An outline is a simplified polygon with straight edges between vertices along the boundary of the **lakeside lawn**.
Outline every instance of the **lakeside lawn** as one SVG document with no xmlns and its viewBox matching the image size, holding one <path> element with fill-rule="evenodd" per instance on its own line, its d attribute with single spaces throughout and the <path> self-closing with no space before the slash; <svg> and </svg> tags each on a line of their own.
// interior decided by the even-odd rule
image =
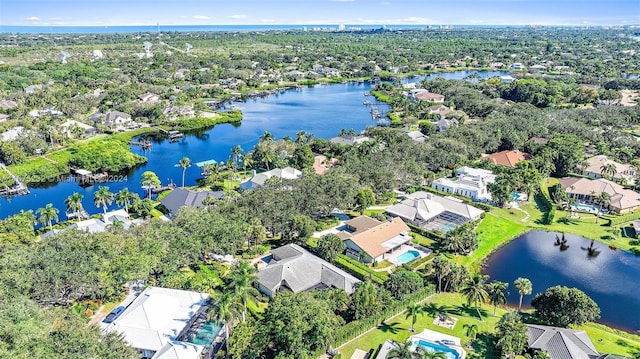
<svg viewBox="0 0 640 359">
<path fill-rule="evenodd" d="M 493 307 L 488 304 L 482 304 L 480 311 L 483 317 L 483 321 L 479 321 L 475 307 L 466 305 L 466 300 L 462 295 L 454 293 L 443 293 L 432 296 L 423 303 L 425 309 L 423 313 L 418 316 L 414 333 L 409 332 L 411 325 L 411 318 L 407 318 L 405 313 L 388 320 L 383 324 L 339 348 L 342 358 L 350 358 L 355 349 L 369 350 L 374 348 L 374 356 L 380 345 L 386 340 L 406 341 L 411 335 L 419 333 L 425 328 L 460 338 L 464 348 L 470 339 L 466 334 L 467 326 L 475 324 L 478 328 L 477 338 L 473 344 L 474 351 L 467 351 L 467 358 L 481 358 L 486 359 L 499 358 L 499 353 L 494 351 L 494 336 L 495 326 L 501 316 L 510 309 L 503 307 L 497 307 L 496 316 L 493 316 Z M 596 323 L 589 323 L 575 329 L 585 330 L 599 352 L 625 355 L 633 357 L 640 354 L 640 336 L 618 331 Z M 449 329 L 433 324 L 434 317 L 443 312 L 458 319 L 454 329 Z"/>
</svg>

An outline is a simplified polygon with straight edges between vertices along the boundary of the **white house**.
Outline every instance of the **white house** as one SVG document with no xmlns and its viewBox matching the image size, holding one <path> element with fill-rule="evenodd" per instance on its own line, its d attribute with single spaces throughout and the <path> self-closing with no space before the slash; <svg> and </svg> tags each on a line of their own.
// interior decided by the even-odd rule
<svg viewBox="0 0 640 359">
<path fill-rule="evenodd" d="M 0 133 L 0 136 L 4 142 L 17 140 L 24 131 L 24 127 L 20 126 L 16 127 L 12 128 L 2 133 Z"/>
<path fill-rule="evenodd" d="M 519 62 L 518 62 L 511 64 L 509 67 L 510 70 L 521 70 L 525 68 L 523 64 Z"/>
<path fill-rule="evenodd" d="M 454 180 L 447 178 L 441 178 L 433 181 L 431 187 L 444 192 L 457 194 L 468 197 L 475 201 L 484 202 L 490 202 L 492 199 L 490 194 L 487 189 L 487 185 L 495 182 L 496 176 L 492 171 L 481 169 L 477 169 L 464 166 L 457 170 L 457 178 Z"/>
<path fill-rule="evenodd" d="M 208 293 L 204 293 L 155 287 L 148 287 L 129 304 L 121 315 L 110 323 L 101 323 L 102 331 L 120 333 L 129 345 L 141 352 L 143 358 L 151 358 L 198 359 L 205 347 L 182 340 L 194 324 L 196 318 L 205 314 L 206 305 L 210 297 Z"/>
<path fill-rule="evenodd" d="M 106 114 L 105 119 L 105 125 L 109 127 L 110 129 L 115 130 L 124 130 L 132 121 L 131 115 L 123 112 L 117 111 L 111 111 Z"/>
<path fill-rule="evenodd" d="M 62 132 L 68 137 L 74 137 L 73 129 L 78 128 L 82 130 L 83 136 L 91 136 L 96 134 L 97 132 L 96 128 L 81 122 L 73 120 L 69 120 L 60 125 L 61 129 L 62 127 Z"/>
<path fill-rule="evenodd" d="M 148 92 L 139 96 L 140 101 L 144 103 L 155 103 L 159 101 L 160 100 L 160 96 L 156 94 Z"/>
</svg>

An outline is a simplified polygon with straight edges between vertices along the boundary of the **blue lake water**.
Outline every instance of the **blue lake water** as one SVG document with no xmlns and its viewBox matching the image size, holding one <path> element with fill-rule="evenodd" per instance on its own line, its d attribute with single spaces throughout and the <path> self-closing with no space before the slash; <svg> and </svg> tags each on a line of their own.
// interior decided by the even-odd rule
<svg viewBox="0 0 640 359">
<path fill-rule="evenodd" d="M 165 185 L 171 181 L 181 184 L 182 169 L 174 166 L 183 157 L 189 157 L 193 163 L 213 159 L 220 161 L 227 161 L 232 147 L 239 145 L 246 151 L 251 150 L 265 130 L 271 132 L 277 139 L 287 136 L 295 138 L 297 132 L 303 130 L 321 138 L 329 138 L 337 135 L 341 129 L 353 129 L 359 132 L 367 127 L 377 125 L 370 115 L 370 107 L 362 104 L 364 100 L 374 101 L 373 97 L 363 96 L 372 88 L 368 82 L 356 83 L 321 85 L 289 90 L 282 93 L 262 98 L 249 99 L 245 102 L 235 104 L 242 110 L 243 119 L 240 125 L 222 124 L 198 133 L 186 135 L 182 140 L 171 144 L 167 141 L 154 142 L 151 150 L 146 152 L 138 147 L 133 147 L 132 152 L 146 156 L 149 162 L 127 173 L 125 181 L 104 183 L 88 187 L 81 187 L 73 181 L 65 181 L 58 183 L 51 183 L 45 188 L 30 187 L 31 194 L 10 199 L 0 197 L 0 219 L 24 210 L 37 209 L 51 203 L 60 210 L 59 217 L 63 221 L 65 211 L 64 200 L 76 191 L 84 195 L 83 206 L 90 214 L 102 212 L 93 203 L 93 195 L 100 185 L 107 185 L 113 193 L 125 188 L 144 196 L 140 183 L 141 174 L 145 171 L 154 171 Z M 197 166 L 193 165 L 186 170 L 185 185 L 195 185 L 200 173 Z M 458 71 L 458 72 L 434 74 L 428 77 L 441 77 L 451 79 L 463 79 L 475 71 Z M 479 75 L 484 78 L 503 75 L 507 73 L 491 71 L 479 71 Z M 380 104 L 375 106 L 384 113 L 390 108 L 386 105 Z M 414 78 L 410 81 L 419 81 L 421 78 Z"/>
<path fill-rule="evenodd" d="M 605 244 L 595 241 L 595 246 L 600 253 L 596 256 L 589 256 L 586 248 L 591 244 L 590 240 L 574 235 L 565 235 L 568 247 L 565 251 L 555 244 L 555 233 L 539 231 L 531 231 L 509 243 L 488 258 L 484 272 L 490 276 L 490 280 L 497 280 L 509 283 L 508 304 L 518 306 L 519 294 L 512 284 L 516 278 L 523 277 L 531 280 L 534 294 L 524 297 L 523 304 L 528 306 L 535 294 L 544 292 L 547 288 L 557 285 L 575 287 L 583 291 L 597 303 L 601 310 L 601 318 L 599 322 L 631 332 L 640 331 L 640 287 L 637 283 L 637 279 L 640 274 L 640 258 L 630 253 L 619 250 L 612 250 Z"/>
</svg>

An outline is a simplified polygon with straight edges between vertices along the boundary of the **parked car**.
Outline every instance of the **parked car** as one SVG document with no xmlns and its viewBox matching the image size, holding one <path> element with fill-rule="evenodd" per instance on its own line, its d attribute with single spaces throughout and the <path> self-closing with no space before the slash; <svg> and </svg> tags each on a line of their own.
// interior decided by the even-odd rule
<svg viewBox="0 0 640 359">
<path fill-rule="evenodd" d="M 125 308 L 126 307 L 120 306 L 118 306 L 109 313 L 103 321 L 103 323 L 111 323 L 116 319 L 124 312 Z"/>
</svg>

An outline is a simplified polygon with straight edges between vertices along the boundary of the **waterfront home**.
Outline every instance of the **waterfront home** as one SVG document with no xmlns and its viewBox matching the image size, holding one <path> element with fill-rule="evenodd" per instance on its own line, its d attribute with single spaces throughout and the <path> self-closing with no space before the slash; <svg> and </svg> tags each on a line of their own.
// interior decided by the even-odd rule
<svg viewBox="0 0 640 359">
<path fill-rule="evenodd" d="M 413 352 L 417 351 L 417 347 L 422 347 L 423 350 L 430 353 L 439 352 L 444 352 L 446 359 L 465 359 L 466 353 L 462 347 L 460 338 L 427 329 L 424 329 L 421 333 L 413 335 L 407 340 L 411 343 L 409 350 Z M 382 345 L 374 359 L 386 359 L 391 351 L 398 348 L 398 346 L 395 341 L 386 340 Z"/>
<path fill-rule="evenodd" d="M 330 139 L 329 142 L 334 144 L 351 146 L 353 145 L 357 145 L 362 143 L 371 141 L 372 140 L 368 137 L 363 135 L 352 136 L 348 135 L 344 135 L 340 136 L 337 136 Z"/>
<path fill-rule="evenodd" d="M 131 115 L 123 112 L 117 111 L 111 111 L 106 114 L 105 119 L 105 125 L 109 127 L 110 129 L 115 130 L 123 131 L 132 121 Z"/>
<path fill-rule="evenodd" d="M 413 98 L 419 101 L 423 101 L 439 103 L 443 103 L 445 100 L 445 96 L 440 94 L 428 92 L 424 91 L 426 92 L 420 92 L 413 95 Z"/>
<path fill-rule="evenodd" d="M 487 160 L 492 162 L 496 165 L 500 165 L 508 167 L 515 167 L 517 163 L 522 162 L 520 161 L 528 160 L 532 158 L 530 154 L 516 150 L 505 150 L 499 152 L 487 155 L 483 155 L 482 159 Z"/>
<path fill-rule="evenodd" d="M 456 179 L 442 178 L 433 181 L 431 187 L 443 192 L 453 193 L 468 197 L 475 201 L 482 202 L 491 202 L 492 199 L 490 194 L 487 189 L 488 184 L 495 182 L 496 176 L 492 171 L 481 169 L 472 168 L 464 166 L 458 169 Z"/>
<path fill-rule="evenodd" d="M 268 171 L 260 173 L 253 172 L 253 174 L 251 178 L 241 183 L 239 189 L 241 192 L 246 190 L 250 190 L 255 188 L 264 186 L 266 181 L 271 178 L 276 178 L 288 180 L 293 180 L 298 179 L 302 177 L 302 172 L 294 168 L 290 167 L 286 167 L 282 169 L 278 168 Z"/>
<path fill-rule="evenodd" d="M 258 288 L 261 292 L 270 297 L 279 292 L 288 291 L 296 293 L 315 290 L 325 290 L 337 288 L 345 290 L 349 294 L 353 293 L 355 285 L 361 281 L 330 263 L 312 254 L 296 244 L 289 244 L 273 250 L 266 256 L 255 263 L 258 270 Z"/>
<path fill-rule="evenodd" d="M 601 357 L 585 331 L 540 325 L 527 324 L 527 344 L 529 349 L 533 351 L 545 351 L 551 359 L 595 359 Z"/>
<path fill-rule="evenodd" d="M 129 214 L 123 209 L 103 213 L 101 218 L 91 218 L 74 223 L 63 229 L 55 229 L 45 232 L 39 238 L 44 239 L 53 236 L 64 231 L 73 230 L 73 229 L 90 233 L 100 233 L 104 232 L 112 225 L 116 222 L 120 223 L 124 229 L 128 229 L 135 225 L 143 223 L 143 219 L 137 219 L 131 220 Z M 75 216 L 75 214 L 67 213 L 67 217 Z M 84 218 L 88 217 L 87 213 L 83 213 Z"/>
<path fill-rule="evenodd" d="M 83 134 L 79 137 L 86 137 L 95 135 L 97 133 L 97 129 L 94 127 L 78 121 L 73 120 L 69 120 L 60 125 L 62 133 L 68 137 L 76 137 L 74 132 L 74 128 L 80 129 L 79 133 Z"/>
<path fill-rule="evenodd" d="M 205 345 L 190 343 L 189 332 L 195 331 L 200 319 L 205 316 L 210 298 L 208 293 L 197 292 L 155 287 L 148 287 L 129 304 L 123 303 L 124 311 L 108 323 L 102 322 L 100 326 L 104 332 L 113 332 L 121 334 L 126 343 L 140 352 L 142 358 L 163 359 L 167 358 L 186 359 L 197 359 L 205 349 Z"/>
<path fill-rule="evenodd" d="M 594 179 L 570 177 L 564 177 L 559 180 L 559 182 L 568 194 L 579 202 L 593 204 L 597 207 L 600 207 L 597 198 L 602 192 L 606 192 L 609 196 L 609 202 L 608 209 L 618 214 L 624 214 L 640 210 L 640 193 L 626 189 L 622 186 L 614 182 L 602 178 L 598 179 Z"/>
<path fill-rule="evenodd" d="M 179 106 L 171 105 L 163 108 L 163 114 L 168 117 L 174 119 L 178 117 L 184 117 L 191 118 L 195 117 L 195 110 L 190 106 Z"/>
<path fill-rule="evenodd" d="M 509 67 L 510 70 L 521 70 L 525 68 L 525 67 L 522 63 L 518 62 L 511 64 Z"/>
<path fill-rule="evenodd" d="M 346 254 L 351 257 L 366 263 L 374 261 L 378 262 L 386 259 L 397 250 L 401 249 L 402 246 L 410 242 L 411 238 L 409 234 L 410 228 L 399 218 L 394 218 L 384 222 L 381 222 L 366 216 L 361 216 L 345 222 L 346 229 L 336 234 L 342 239 L 347 247 Z"/>
<path fill-rule="evenodd" d="M 221 199 L 224 195 L 224 191 L 197 191 L 180 188 L 176 188 L 159 202 L 169 211 L 169 216 L 172 217 L 176 215 L 181 207 L 186 206 L 195 207 L 199 207 L 203 205 L 203 201 L 208 197 L 212 197 L 216 199 Z"/>
<path fill-rule="evenodd" d="M 637 168 L 632 165 L 619 163 L 610 159 L 605 155 L 598 155 L 586 159 L 585 166 L 581 168 L 583 174 L 589 177 L 596 179 L 607 177 L 617 180 L 623 179 L 628 181 L 632 181 L 637 173 Z M 613 173 L 607 173 L 606 168 L 610 168 L 614 169 Z"/>
<path fill-rule="evenodd" d="M 506 83 L 511 83 L 517 80 L 513 77 L 509 75 L 505 75 L 507 76 L 500 76 L 499 78 L 501 82 Z"/>
<path fill-rule="evenodd" d="M 459 199 L 451 197 L 445 197 L 423 191 L 419 191 L 414 193 L 407 195 L 407 199 L 386 209 L 386 212 L 393 217 L 400 217 L 406 222 L 428 230 L 438 230 L 445 233 L 463 224 L 480 218 L 484 211 L 465 203 Z"/>
</svg>

